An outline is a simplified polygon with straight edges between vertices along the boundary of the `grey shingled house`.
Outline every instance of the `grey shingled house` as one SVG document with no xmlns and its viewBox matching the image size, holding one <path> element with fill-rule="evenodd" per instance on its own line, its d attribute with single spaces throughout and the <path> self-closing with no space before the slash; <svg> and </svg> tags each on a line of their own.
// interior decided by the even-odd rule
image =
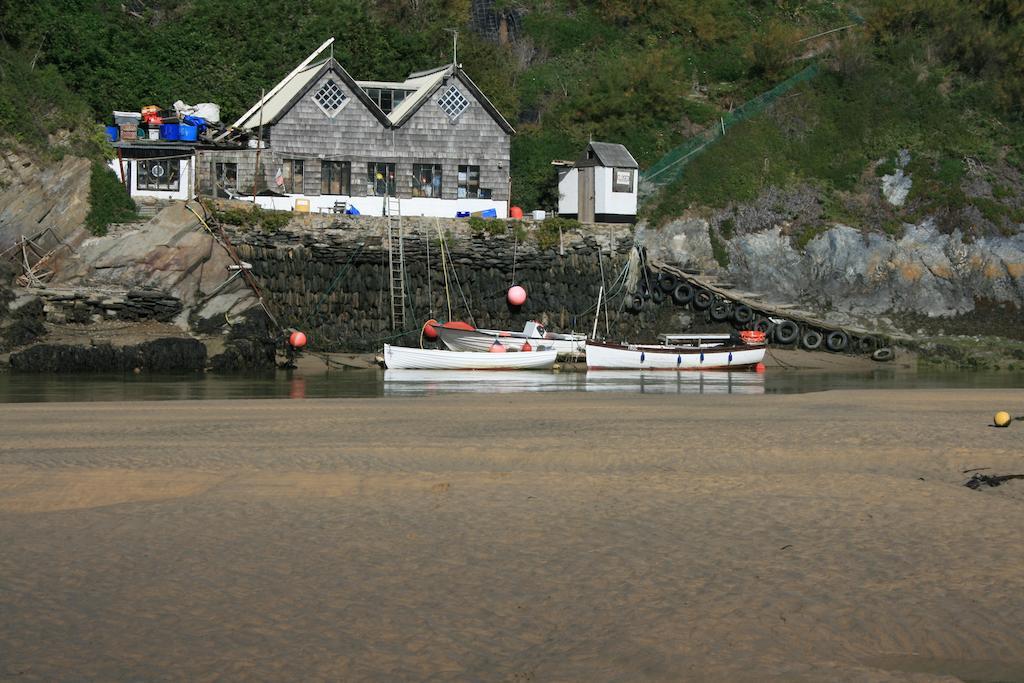
<svg viewBox="0 0 1024 683">
<path fill-rule="evenodd" d="M 459 212 L 474 212 L 493 209 L 499 218 L 508 216 L 510 139 L 515 130 L 457 64 L 414 73 L 402 82 L 355 81 L 333 57 L 315 59 L 330 40 L 268 93 L 233 125 L 252 133 L 251 149 L 203 149 L 198 152 L 197 164 L 200 186 L 204 193 L 251 198 L 255 187 L 258 203 L 268 208 L 329 211 L 341 206 L 354 207 L 362 214 L 380 215 L 385 209 L 385 196 L 400 197 L 402 214 L 453 217 Z M 257 173 L 255 141 L 262 126 L 262 144 Z"/>
</svg>

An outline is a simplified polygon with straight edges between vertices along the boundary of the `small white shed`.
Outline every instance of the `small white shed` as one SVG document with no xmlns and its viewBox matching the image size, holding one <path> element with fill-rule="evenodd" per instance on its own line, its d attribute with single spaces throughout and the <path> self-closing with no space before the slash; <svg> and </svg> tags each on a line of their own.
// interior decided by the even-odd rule
<svg viewBox="0 0 1024 683">
<path fill-rule="evenodd" d="M 598 142 L 590 142 L 582 156 L 575 162 L 552 162 L 558 169 L 559 206 L 558 211 L 560 216 L 577 219 L 583 223 L 632 223 L 636 222 L 638 186 L 638 164 L 627 149 L 621 144 Z"/>
</svg>

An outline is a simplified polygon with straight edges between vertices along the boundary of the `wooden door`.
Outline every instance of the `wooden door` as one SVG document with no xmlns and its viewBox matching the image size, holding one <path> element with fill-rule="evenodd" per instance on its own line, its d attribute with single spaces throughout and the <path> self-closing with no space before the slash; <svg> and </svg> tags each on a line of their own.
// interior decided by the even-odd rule
<svg viewBox="0 0 1024 683">
<path fill-rule="evenodd" d="M 591 166 L 579 169 L 578 176 L 578 200 L 579 204 L 578 215 L 578 220 L 582 223 L 593 223 L 595 219 L 595 167 Z"/>
</svg>

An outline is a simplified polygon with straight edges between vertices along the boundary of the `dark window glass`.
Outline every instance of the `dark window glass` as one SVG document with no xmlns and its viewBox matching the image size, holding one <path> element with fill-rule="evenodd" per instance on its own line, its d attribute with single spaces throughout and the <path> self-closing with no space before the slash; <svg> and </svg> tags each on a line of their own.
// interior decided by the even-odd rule
<svg viewBox="0 0 1024 683">
<path fill-rule="evenodd" d="M 458 168 L 458 198 L 479 198 L 480 194 L 480 167 L 475 165 L 460 165 Z"/>
<path fill-rule="evenodd" d="M 633 169 L 613 168 L 613 192 L 620 192 L 629 193 L 633 192 L 633 182 L 634 174 Z"/>
<path fill-rule="evenodd" d="M 411 178 L 411 193 L 413 197 L 441 198 L 442 184 L 442 169 L 440 164 L 413 164 L 413 174 Z"/>
<path fill-rule="evenodd" d="M 137 169 L 137 189 L 144 190 L 167 191 L 178 191 L 180 187 L 180 172 L 178 159 L 167 159 L 165 160 L 140 160 L 136 161 Z"/>
<path fill-rule="evenodd" d="M 285 193 L 294 194 L 304 194 L 304 164 L 303 160 L 295 159 L 286 159 L 283 161 L 282 172 L 283 182 L 282 189 Z"/>
<path fill-rule="evenodd" d="M 229 162 L 215 162 L 215 170 L 216 196 L 225 198 L 230 196 L 230 194 L 237 192 L 237 163 Z"/>
<path fill-rule="evenodd" d="M 351 195 L 351 163 L 346 161 L 323 161 L 321 167 L 321 194 L 332 195 Z"/>
<path fill-rule="evenodd" d="M 371 196 L 395 196 L 395 164 L 383 162 L 372 162 L 368 164 L 367 187 L 367 194 Z"/>
</svg>

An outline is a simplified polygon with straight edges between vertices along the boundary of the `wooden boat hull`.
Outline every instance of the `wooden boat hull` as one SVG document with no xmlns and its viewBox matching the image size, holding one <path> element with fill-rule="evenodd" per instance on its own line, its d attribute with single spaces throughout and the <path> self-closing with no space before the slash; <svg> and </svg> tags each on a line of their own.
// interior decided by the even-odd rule
<svg viewBox="0 0 1024 683">
<path fill-rule="evenodd" d="M 486 353 L 424 349 L 394 346 L 385 344 L 383 356 L 387 369 L 477 370 L 551 370 L 556 359 L 556 350 L 522 352 Z"/>
<path fill-rule="evenodd" d="M 487 352 L 496 338 L 507 348 L 518 350 L 528 341 L 533 350 L 555 350 L 558 356 L 583 355 L 587 337 L 583 335 L 558 335 L 565 338 L 529 338 L 522 334 L 505 331 L 476 329 L 472 330 L 446 328 L 439 325 L 434 327 L 441 341 L 451 351 Z"/>
<path fill-rule="evenodd" d="M 762 345 L 755 345 L 692 347 L 678 347 L 651 345 L 624 345 L 590 341 L 586 347 L 587 369 L 710 370 L 714 369 L 727 370 L 754 369 L 763 359 L 766 347 Z"/>
</svg>

